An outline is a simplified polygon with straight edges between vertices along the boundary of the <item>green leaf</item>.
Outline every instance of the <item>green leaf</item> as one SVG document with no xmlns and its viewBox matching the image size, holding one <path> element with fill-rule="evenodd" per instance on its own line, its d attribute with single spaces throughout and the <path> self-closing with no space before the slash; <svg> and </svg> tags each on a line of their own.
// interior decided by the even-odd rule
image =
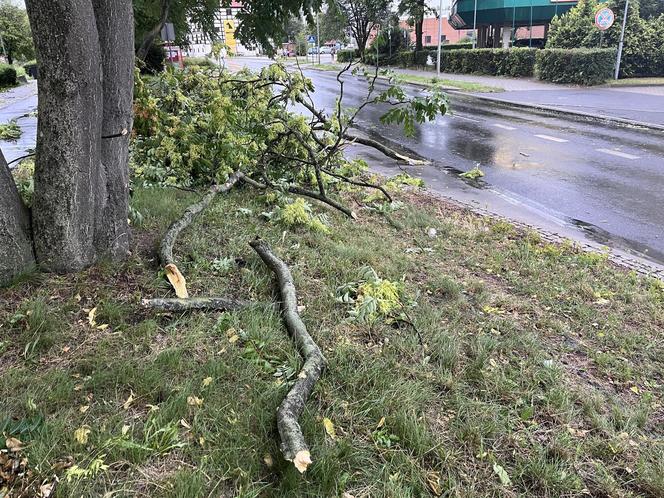
<svg viewBox="0 0 664 498">
<path fill-rule="evenodd" d="M 511 484 L 511 480 L 509 476 L 505 470 L 502 466 L 496 463 L 493 464 L 493 469 L 494 471 L 498 476 L 501 482 L 504 486 L 510 486 Z"/>
</svg>

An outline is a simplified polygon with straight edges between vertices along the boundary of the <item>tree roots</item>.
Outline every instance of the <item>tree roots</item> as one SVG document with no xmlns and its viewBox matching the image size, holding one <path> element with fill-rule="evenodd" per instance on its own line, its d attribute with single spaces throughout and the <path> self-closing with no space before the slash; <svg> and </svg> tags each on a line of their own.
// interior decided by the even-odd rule
<svg viewBox="0 0 664 498">
<path fill-rule="evenodd" d="M 274 254 L 266 242 L 258 238 L 250 243 L 251 247 L 256 251 L 263 261 L 276 275 L 281 298 L 281 303 L 283 318 L 287 329 L 305 361 L 297 380 L 279 407 L 277 413 L 277 423 L 281 441 L 281 451 L 286 459 L 293 462 L 296 468 L 303 474 L 311 463 L 310 453 L 298 421 L 306 402 L 325 367 L 326 361 L 321 351 L 308 332 L 297 311 L 297 297 L 292 275 L 287 265 Z"/>
</svg>

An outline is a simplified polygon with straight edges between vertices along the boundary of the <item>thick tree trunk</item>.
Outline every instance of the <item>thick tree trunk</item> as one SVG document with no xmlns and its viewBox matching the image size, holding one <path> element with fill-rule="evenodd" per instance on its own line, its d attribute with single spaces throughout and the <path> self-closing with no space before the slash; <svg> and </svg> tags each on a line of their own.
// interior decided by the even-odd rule
<svg viewBox="0 0 664 498">
<path fill-rule="evenodd" d="M 102 136 L 116 136 L 113 138 L 101 140 L 101 163 L 106 179 L 106 195 L 100 210 L 101 218 L 97 220 L 96 235 L 96 244 L 99 254 L 117 261 L 125 258 L 129 250 L 128 199 L 129 172 L 128 167 L 129 140 L 132 123 L 133 97 L 134 53 L 133 39 L 124 32 L 133 25 L 133 10 L 131 1 L 103 0 L 92 0 L 101 50 L 103 77 L 103 115 Z"/>
<path fill-rule="evenodd" d="M 0 286 L 5 285 L 22 272 L 35 264 L 32 242 L 30 232 L 30 222 L 29 213 L 21 199 L 3 154 L 0 151 Z"/>
<path fill-rule="evenodd" d="M 161 7 L 161 15 L 159 21 L 144 37 L 136 53 L 137 57 L 144 61 L 154 41 L 166 22 L 168 18 L 170 10 L 170 0 L 162 0 Z"/>
<path fill-rule="evenodd" d="M 90 0 L 25 0 L 32 28 L 37 57 L 40 63 L 37 154 L 35 172 L 35 190 L 33 210 L 33 235 L 37 260 L 47 270 L 61 272 L 77 271 L 96 261 L 95 239 L 95 223 L 99 218 L 99 207 L 106 196 L 100 158 L 101 128 L 103 105 L 101 59 L 95 16 Z"/>
<path fill-rule="evenodd" d="M 421 51 L 423 48 L 423 21 L 422 19 L 418 19 L 415 24 L 416 42 L 416 51 Z"/>
</svg>

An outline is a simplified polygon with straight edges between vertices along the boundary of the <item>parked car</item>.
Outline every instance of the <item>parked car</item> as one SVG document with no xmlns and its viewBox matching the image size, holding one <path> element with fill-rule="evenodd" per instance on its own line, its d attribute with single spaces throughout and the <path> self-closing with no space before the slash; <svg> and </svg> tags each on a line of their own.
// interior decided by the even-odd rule
<svg viewBox="0 0 664 498">
<path fill-rule="evenodd" d="M 320 53 L 323 54 L 331 54 L 332 52 L 331 47 L 327 46 L 324 46 L 320 48 Z"/>
<path fill-rule="evenodd" d="M 318 53 L 318 48 L 316 47 L 310 47 L 307 52 L 309 55 L 313 55 Z"/>
</svg>

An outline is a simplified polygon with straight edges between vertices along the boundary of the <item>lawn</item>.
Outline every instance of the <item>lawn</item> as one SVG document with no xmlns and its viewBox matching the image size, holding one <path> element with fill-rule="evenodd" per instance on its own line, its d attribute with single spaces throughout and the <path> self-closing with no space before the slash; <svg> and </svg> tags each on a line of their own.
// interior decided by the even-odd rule
<svg viewBox="0 0 664 498">
<path fill-rule="evenodd" d="M 0 295 L 0 427 L 13 451 L 0 451 L 0 476 L 32 492 L 58 475 L 54 496 L 264 497 L 595 496 L 664 496 L 664 410 L 662 403 L 664 360 L 664 284 L 614 267 L 603 254 L 584 253 L 570 244 L 552 245 L 503 221 L 484 218 L 420 192 L 401 192 L 401 209 L 364 209 L 358 192 L 347 194 L 360 219 L 356 222 L 328 212 L 330 233 L 287 228 L 260 215 L 272 208 L 245 187 L 219 198 L 182 236 L 174 253 L 194 295 L 223 295 L 251 299 L 255 304 L 237 313 L 160 314 L 140 308 L 141 298 L 172 295 L 158 265 L 155 248 L 160 235 L 197 195 L 179 190 L 136 189 L 133 194 L 135 229 L 131 259 L 123 265 L 101 264 L 75 276 L 30 275 Z M 279 318 L 273 276 L 247 243 L 259 233 L 292 268 L 305 322 L 329 363 L 300 420 L 315 462 L 303 476 L 280 457 L 275 411 L 302 363 Z M 403 288 L 406 321 L 350 321 L 352 305 L 336 300 L 338 286 L 358 281 L 366 266 Z M 23 476 L 11 472 L 13 461 Z"/>
</svg>

